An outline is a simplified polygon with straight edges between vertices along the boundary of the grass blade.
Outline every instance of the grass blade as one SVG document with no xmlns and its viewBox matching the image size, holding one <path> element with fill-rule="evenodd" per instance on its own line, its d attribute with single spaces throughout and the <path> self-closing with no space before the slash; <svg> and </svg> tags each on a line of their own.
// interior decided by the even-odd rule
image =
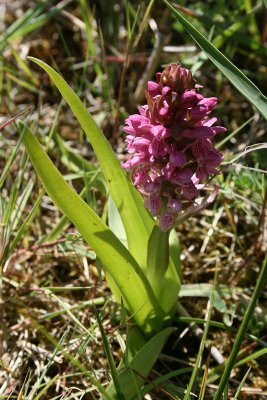
<svg viewBox="0 0 267 400">
<path fill-rule="evenodd" d="M 95 313 L 98 324 L 103 342 L 104 347 L 107 358 L 109 365 L 111 375 L 118 400 L 123 400 L 125 399 L 122 392 L 120 381 L 118 377 L 118 372 L 117 372 L 114 360 L 111 349 L 109 345 L 108 340 L 103 327 L 100 317 L 96 308 L 95 309 Z"/>
<path fill-rule="evenodd" d="M 96 386 L 101 394 L 103 395 L 105 400 L 114 400 L 109 395 L 105 389 L 98 380 L 93 373 L 86 368 L 83 363 L 79 361 L 78 357 L 79 355 L 78 354 L 75 358 L 71 353 L 71 352 L 65 349 L 65 347 L 60 344 L 43 326 L 38 323 L 34 321 L 33 326 L 40 331 L 45 338 L 56 348 L 58 348 L 60 352 L 61 351 L 68 362 L 70 362 L 72 366 L 78 369 L 88 377 L 92 384 Z"/>
<path fill-rule="evenodd" d="M 194 40 L 202 49 L 210 59 L 239 91 L 247 98 L 249 102 L 255 106 L 265 119 L 267 119 L 267 99 L 252 81 L 251 81 L 228 59 L 192 25 L 187 20 L 182 14 L 169 4 L 168 0 L 164 0 L 165 3 L 176 18 L 182 25 Z"/>
<path fill-rule="evenodd" d="M 227 362 L 217 390 L 215 394 L 214 400 L 221 400 L 222 394 L 223 396 L 224 389 L 228 381 L 236 360 L 242 341 L 251 320 L 252 315 L 256 306 L 256 304 L 267 278 L 267 256 L 263 263 L 251 300 L 247 308 L 243 319 L 240 327 L 236 336 L 232 351 Z"/>
<path fill-rule="evenodd" d="M 252 367 L 250 367 L 245 374 L 243 378 L 238 387 L 233 400 L 238 400 L 239 394 L 241 393 L 242 387 L 243 387 L 248 376 L 250 372 L 251 368 Z"/>
</svg>

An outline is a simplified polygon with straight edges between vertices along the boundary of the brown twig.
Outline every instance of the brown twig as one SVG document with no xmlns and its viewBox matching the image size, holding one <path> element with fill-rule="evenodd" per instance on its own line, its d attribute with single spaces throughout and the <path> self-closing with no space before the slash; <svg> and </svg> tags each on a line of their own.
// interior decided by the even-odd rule
<svg viewBox="0 0 267 400">
<path fill-rule="evenodd" d="M 1 130 L 11 123 L 20 116 L 31 109 L 32 109 L 32 106 L 28 106 L 27 108 L 12 118 L 10 119 L 0 126 L 0 130 Z"/>
</svg>

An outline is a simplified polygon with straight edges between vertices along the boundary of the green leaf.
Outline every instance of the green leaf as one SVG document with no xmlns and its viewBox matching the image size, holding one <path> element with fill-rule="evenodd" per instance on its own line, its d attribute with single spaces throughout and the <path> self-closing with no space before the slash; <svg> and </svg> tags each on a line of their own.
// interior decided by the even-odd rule
<svg viewBox="0 0 267 400">
<path fill-rule="evenodd" d="M 221 399 L 230 377 L 231 373 L 235 366 L 239 351 L 245 335 L 256 307 L 257 302 L 266 282 L 267 278 L 267 255 L 263 262 L 252 296 L 248 305 L 234 341 L 232 349 L 229 357 L 226 362 L 225 366 L 221 379 L 214 397 L 214 400 L 219 400 Z M 226 396 L 227 398 L 227 391 Z"/>
<path fill-rule="evenodd" d="M 128 310 L 134 317 L 137 323 L 146 334 L 160 330 L 165 315 L 155 297 L 147 279 L 133 257 L 125 247 L 107 226 L 70 186 L 66 182 L 45 152 L 38 141 L 32 134 L 28 128 L 20 122 L 21 131 L 25 127 L 23 139 L 24 144 L 29 154 L 31 161 L 39 176 L 47 192 L 57 207 L 69 218 L 92 248 L 96 253 L 104 267 L 106 275 L 116 284 L 119 289 L 125 305 Z M 116 301 L 121 301 L 118 297 Z"/>
<path fill-rule="evenodd" d="M 172 229 L 169 236 L 169 246 L 170 256 L 178 275 L 180 279 L 182 275 L 181 267 L 180 250 L 180 241 L 179 241 L 177 233 L 175 229 Z"/>
<path fill-rule="evenodd" d="M 121 389 L 120 381 L 118 377 L 118 372 L 116 368 L 115 363 L 113 356 L 112 351 L 109 344 L 107 336 L 103 327 L 101 319 L 96 308 L 94 309 L 97 321 L 100 331 L 103 342 L 103 344 L 107 358 L 111 375 L 112 377 L 113 383 L 116 393 L 118 399 L 121 400 L 125 400 L 124 396 Z"/>
<path fill-rule="evenodd" d="M 119 239 L 124 245 L 124 246 L 128 248 L 128 246 L 126 234 L 120 215 L 112 198 L 112 196 L 109 196 L 108 203 L 108 216 L 109 226 L 110 228 L 113 232 Z"/>
<path fill-rule="evenodd" d="M 76 172 L 80 172 L 84 173 L 86 172 L 90 172 L 95 174 L 92 184 L 103 194 L 106 194 L 107 190 L 107 186 L 103 175 L 100 169 L 87 160 L 79 154 L 72 150 L 69 146 L 59 135 L 55 135 L 55 141 L 58 146 L 60 151 L 62 155 L 61 158 L 61 162 L 69 169 Z"/>
<path fill-rule="evenodd" d="M 113 199 L 120 214 L 126 231 L 129 249 L 141 268 L 145 269 L 147 254 L 147 246 L 148 238 L 153 227 L 153 219 L 144 206 L 143 200 L 121 167 L 110 145 L 96 124 L 84 105 L 60 75 L 44 62 L 32 57 L 27 57 L 44 69 L 48 74 L 70 107 L 86 134 L 93 148 L 101 166 L 102 171 L 107 181 Z"/>
<path fill-rule="evenodd" d="M 252 81 L 251 81 L 229 60 L 192 25 L 187 20 L 182 14 L 169 4 L 168 0 L 164 0 L 165 4 L 168 6 L 172 13 L 183 26 L 194 40 L 202 49 L 210 59 L 230 81 L 248 100 L 248 101 L 256 107 L 266 120 L 267 118 L 267 99 Z"/>
<path fill-rule="evenodd" d="M 120 371 L 118 377 L 120 384 L 121 389 L 124 396 L 127 400 L 134 400 L 138 398 L 139 392 L 142 386 L 156 361 L 160 354 L 164 345 L 170 334 L 177 330 L 171 327 L 162 331 L 156 335 L 141 348 L 133 358 L 129 364 L 120 367 Z M 110 396 L 115 400 L 117 400 L 116 392 L 114 387 L 112 384 L 107 391 Z"/>
<path fill-rule="evenodd" d="M 148 246 L 147 271 L 147 276 L 157 298 L 158 298 L 161 291 L 162 285 L 162 280 L 167 270 L 169 263 L 169 232 L 163 232 L 157 224 L 155 224 L 149 239 Z M 178 296 L 178 290 L 177 293 Z"/>
<path fill-rule="evenodd" d="M 181 284 L 181 270 L 180 249 L 180 245 L 176 231 L 172 229 L 169 236 L 169 255 L 170 253 L 169 265 L 163 278 L 161 282 L 161 290 L 158 295 L 158 300 L 163 310 L 169 314 L 173 313 L 178 299 L 178 295 L 180 290 Z"/>
</svg>

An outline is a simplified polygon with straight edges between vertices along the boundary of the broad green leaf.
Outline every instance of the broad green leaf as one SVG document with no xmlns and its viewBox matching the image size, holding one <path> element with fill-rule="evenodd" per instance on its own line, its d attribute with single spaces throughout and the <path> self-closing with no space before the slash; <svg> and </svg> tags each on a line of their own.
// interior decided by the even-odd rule
<svg viewBox="0 0 267 400">
<path fill-rule="evenodd" d="M 147 244 L 149 236 L 153 226 L 153 219 L 145 208 L 141 197 L 121 167 L 110 145 L 96 124 L 84 105 L 60 75 L 45 63 L 33 57 L 28 58 L 36 63 L 46 71 L 70 107 L 86 134 L 93 148 L 101 166 L 102 171 L 106 178 L 113 199 L 120 214 L 126 231 L 129 250 L 142 268 L 145 269 L 147 254 Z"/>
<path fill-rule="evenodd" d="M 267 120 L 267 99 L 252 81 L 251 81 L 228 59 L 192 25 L 187 20 L 182 14 L 169 4 L 168 0 L 164 0 L 165 4 L 169 7 L 172 13 L 183 26 L 194 40 L 202 49 L 210 59 L 242 94 L 247 98 L 249 102 L 255 106 L 263 116 Z"/>
<path fill-rule="evenodd" d="M 69 169 L 73 171 L 80 172 L 90 172 L 95 173 L 94 181 L 93 184 L 102 194 L 106 194 L 107 190 L 107 186 L 103 175 L 99 167 L 97 167 L 80 155 L 74 152 L 68 144 L 58 135 L 55 136 L 55 141 L 59 148 L 62 155 L 61 158 L 61 162 Z"/>
<path fill-rule="evenodd" d="M 162 279 L 161 286 L 161 290 L 157 298 L 161 306 L 166 313 L 171 314 L 175 311 L 175 306 L 177 302 L 181 283 L 179 273 L 177 270 L 176 265 L 170 257 L 170 263 L 166 272 L 166 273 Z"/>
<path fill-rule="evenodd" d="M 133 400 L 138 399 L 138 394 L 146 378 L 150 372 L 152 368 L 160 354 L 164 345 L 170 334 L 177 330 L 171 327 L 162 331 L 156 335 L 151 339 L 141 348 L 128 365 L 124 365 L 120 370 L 118 377 L 120 384 L 121 389 L 125 399 L 129 400 Z M 107 391 L 110 396 L 115 400 L 119 399 L 118 398 L 115 389 L 112 384 Z"/>
<path fill-rule="evenodd" d="M 119 239 L 124 245 L 124 246 L 128 248 L 127 238 L 126 234 L 120 215 L 112 198 L 112 196 L 109 196 L 108 203 L 108 216 L 109 226 L 112 231 Z"/>
<path fill-rule="evenodd" d="M 165 315 L 160 307 L 144 274 L 133 257 L 114 234 L 98 216 L 66 182 L 45 152 L 38 141 L 26 126 L 23 138 L 24 144 L 29 154 L 31 161 L 39 176 L 47 192 L 57 207 L 69 218 L 92 248 L 96 253 L 104 267 L 107 277 L 114 281 L 119 289 L 125 305 L 128 310 L 133 316 L 138 324 L 146 334 L 160 330 Z M 23 129 L 23 125 L 20 121 L 20 128 Z M 118 297 L 116 301 L 121 301 Z"/>
<path fill-rule="evenodd" d="M 164 311 L 170 315 L 174 312 L 175 306 L 177 302 L 181 284 L 180 279 L 180 261 L 179 242 L 175 230 L 172 230 L 170 233 L 162 232 L 157 224 L 155 225 L 150 236 L 148 245 L 147 276 L 155 294 Z"/>
<path fill-rule="evenodd" d="M 169 236 L 169 255 L 170 253 L 169 265 L 163 278 L 161 282 L 161 290 L 158 295 L 159 302 L 164 311 L 171 315 L 175 310 L 175 306 L 177 302 L 180 289 L 181 285 L 181 270 L 180 249 L 180 245 L 178 237 L 175 229 L 172 229 Z"/>
</svg>

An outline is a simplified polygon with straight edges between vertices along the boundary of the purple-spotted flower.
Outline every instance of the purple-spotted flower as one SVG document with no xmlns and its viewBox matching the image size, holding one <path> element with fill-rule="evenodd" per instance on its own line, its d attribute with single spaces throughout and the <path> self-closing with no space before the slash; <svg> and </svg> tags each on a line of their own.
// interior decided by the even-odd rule
<svg viewBox="0 0 267 400">
<path fill-rule="evenodd" d="M 197 91 L 202 87 L 193 80 L 191 72 L 177 64 L 169 64 L 162 73 L 155 74 L 157 82 L 149 81 L 147 87 L 146 96 L 147 104 L 139 108 L 139 114 L 130 115 L 123 130 L 127 133 L 126 141 L 130 158 L 123 164 L 123 168 L 131 170 L 134 184 L 145 199 L 145 205 L 155 217 L 159 218 L 161 229 L 167 231 L 172 228 L 177 221 L 192 212 L 195 206 L 197 211 L 204 208 L 214 199 L 214 194 L 208 197 L 206 201 L 196 205 L 196 199 L 210 176 L 219 173 L 218 168 L 223 158 L 222 154 L 213 147 L 212 139 L 217 133 L 225 131 L 224 127 L 214 125 L 218 119 L 209 117 L 218 100 L 216 97 L 205 98 Z"/>
</svg>

